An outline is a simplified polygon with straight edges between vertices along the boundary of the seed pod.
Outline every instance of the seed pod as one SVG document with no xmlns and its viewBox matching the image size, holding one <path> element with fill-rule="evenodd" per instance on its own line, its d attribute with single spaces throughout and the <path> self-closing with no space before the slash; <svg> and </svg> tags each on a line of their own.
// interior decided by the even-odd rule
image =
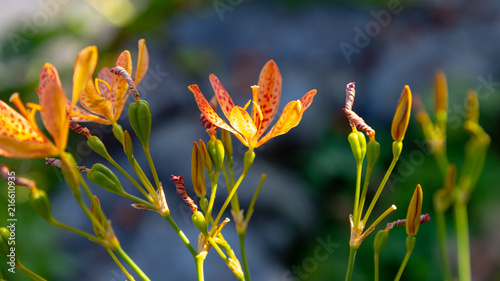
<svg viewBox="0 0 500 281">
<path fill-rule="evenodd" d="M 123 187 L 118 179 L 110 169 L 100 163 L 96 163 L 88 173 L 87 171 L 87 178 L 91 181 L 97 184 L 102 187 L 106 190 L 111 192 L 120 195 L 124 193 Z"/>
<path fill-rule="evenodd" d="M 31 192 L 29 195 L 29 199 L 32 206 L 38 214 L 39 216 L 48 221 L 51 222 L 53 219 L 51 212 L 51 209 L 50 202 L 47 195 L 45 191 L 36 188 L 32 188 Z"/>
<path fill-rule="evenodd" d="M 207 146 L 207 150 L 214 165 L 215 171 L 220 171 L 221 168 L 224 162 L 225 152 L 224 146 L 221 140 L 213 138 L 208 142 Z"/>
<path fill-rule="evenodd" d="M 348 137 L 348 140 L 350 144 L 356 163 L 357 167 L 358 166 L 362 165 L 362 163 L 366 154 L 366 139 L 362 133 L 360 132 L 351 132 Z"/>
<path fill-rule="evenodd" d="M 388 239 L 388 231 L 381 230 L 377 232 L 377 233 L 374 240 L 374 254 L 376 258 L 378 258 Z"/>
<path fill-rule="evenodd" d="M 151 131 L 152 124 L 152 120 L 149 105 L 145 100 L 140 100 L 139 102 L 135 102 L 130 104 L 129 109 L 129 121 L 133 129 L 137 136 L 140 140 L 143 146 L 149 146 L 149 139 Z"/>
<path fill-rule="evenodd" d="M 192 216 L 191 218 L 194 225 L 197 229 L 207 237 L 208 237 L 208 226 L 204 216 L 203 215 L 200 211 L 195 211 Z"/>
<path fill-rule="evenodd" d="M 118 124 L 115 123 L 112 127 L 112 131 L 116 139 L 122 144 L 123 144 L 124 140 L 124 133 L 122 127 Z"/>
<path fill-rule="evenodd" d="M 88 146 L 95 152 L 104 158 L 108 159 L 110 156 L 105 146 L 101 140 L 96 136 L 91 136 L 87 141 Z"/>
<path fill-rule="evenodd" d="M 9 253 L 9 248 L 7 242 L 8 244 L 8 239 L 10 236 L 10 231 L 5 227 L 0 227 L 0 256 L 6 257 Z"/>
<path fill-rule="evenodd" d="M 380 144 L 374 140 L 370 140 L 367 145 L 367 166 L 373 168 L 375 164 L 379 157 L 380 153 Z"/>
</svg>

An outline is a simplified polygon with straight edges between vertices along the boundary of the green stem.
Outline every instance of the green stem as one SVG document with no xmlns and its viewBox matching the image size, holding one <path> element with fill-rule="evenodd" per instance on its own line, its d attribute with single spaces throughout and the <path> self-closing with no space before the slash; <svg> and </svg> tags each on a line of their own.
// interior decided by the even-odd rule
<svg viewBox="0 0 500 281">
<path fill-rule="evenodd" d="M 243 267 L 245 280 L 249 281 L 251 280 L 250 275 L 246 254 L 245 243 L 246 229 L 245 227 L 245 231 L 240 233 L 238 233 L 239 237 L 240 246 L 242 259 L 242 263 Z"/>
<path fill-rule="evenodd" d="M 114 251 L 132 268 L 141 279 L 146 281 L 150 281 L 149 277 L 142 271 L 140 267 L 138 267 L 135 263 L 123 250 L 120 246 L 114 248 Z"/>
<path fill-rule="evenodd" d="M 244 173 L 242 173 L 240 177 L 233 187 L 233 188 L 226 199 L 221 209 L 220 210 L 218 215 L 214 222 L 216 223 L 214 225 L 213 223 L 212 229 L 214 229 L 217 225 L 218 221 L 219 221 L 228 205 L 231 200 L 231 199 L 236 192 L 242 181 L 245 178 L 246 174 Z"/>
<path fill-rule="evenodd" d="M 130 281 L 134 281 L 135 280 L 126 269 L 116 256 L 111 249 L 107 248 L 106 249 L 109 254 L 118 266 L 127 277 Z"/>
<path fill-rule="evenodd" d="M 210 220 L 211 217 L 216 195 L 217 190 L 218 186 L 218 179 L 220 175 L 220 171 L 212 174 L 209 174 L 209 177 L 211 185 L 211 194 L 208 207 L 207 212 L 205 216 L 206 219 Z M 213 227 L 216 227 L 216 225 L 213 225 Z"/>
<path fill-rule="evenodd" d="M 471 281 L 470 259 L 469 238 L 468 229 L 468 225 L 467 208 L 466 203 L 462 200 L 458 199 L 455 203 L 455 214 L 457 238 L 458 269 L 458 276 L 460 281 Z"/>
<path fill-rule="evenodd" d="M 98 214 L 101 219 L 104 228 L 109 228 L 108 221 L 102 210 L 88 187 L 86 183 L 82 178 L 80 183 L 84 190 L 86 194 L 89 198 L 93 206 L 95 206 L 94 209 L 97 210 Z"/>
<path fill-rule="evenodd" d="M 203 265 L 205 258 L 205 257 L 201 255 L 198 255 L 194 257 L 195 259 L 196 268 L 197 278 L 198 281 L 204 281 L 204 270 Z"/>
<path fill-rule="evenodd" d="M 379 281 L 379 256 L 374 256 L 374 281 Z"/>
<path fill-rule="evenodd" d="M 362 216 L 363 208 L 364 210 L 364 205 L 366 200 L 366 196 L 368 189 L 369 182 L 373 168 L 368 166 L 367 168 L 364 182 L 361 196 L 360 201 L 358 212 L 360 218 Z M 366 221 L 363 222 L 366 224 Z"/>
<path fill-rule="evenodd" d="M 256 202 L 263 184 L 267 176 L 266 174 L 262 174 L 261 178 L 254 195 L 248 209 L 247 213 L 245 217 L 245 222 L 248 223 L 253 213 Z"/>
<path fill-rule="evenodd" d="M 54 219 L 52 219 L 49 223 L 54 226 L 70 231 L 79 235 L 89 240 L 97 243 L 102 244 L 103 241 L 100 239 L 90 234 L 80 230 L 67 225 L 60 222 Z"/>
<path fill-rule="evenodd" d="M 16 263 L 16 268 L 20 270 L 30 277 L 31 278 L 36 281 L 45 281 L 47 280 L 43 278 L 22 265 L 20 261 L 18 259 Z"/>
<path fill-rule="evenodd" d="M 156 207 L 150 203 L 142 199 L 130 194 L 126 192 L 125 192 L 120 195 L 125 198 L 126 198 L 144 205 L 154 210 L 157 210 L 157 207 Z"/>
<path fill-rule="evenodd" d="M 133 184 L 145 197 L 148 201 L 153 202 L 153 200 L 149 194 L 145 191 L 143 187 L 139 185 L 139 183 L 132 178 L 115 160 L 110 157 L 106 159 L 109 162 L 116 168 Z"/>
<path fill-rule="evenodd" d="M 146 146 L 143 145 L 143 149 L 146 155 L 148 163 L 152 172 L 155 182 L 157 188 L 159 188 L 160 184 L 156 169 L 155 167 L 150 153 L 149 146 L 150 145 Z"/>
<path fill-rule="evenodd" d="M 150 194 L 156 194 L 156 192 L 153 186 L 138 163 L 133 155 L 127 157 L 129 162 L 134 170 L 139 179 Z"/>
<path fill-rule="evenodd" d="M 438 242 L 440 258 L 441 269 L 444 279 L 445 280 L 449 281 L 453 280 L 448 255 L 447 243 L 447 239 L 446 220 L 444 211 L 437 210 L 437 208 L 433 208 L 435 209 L 435 217 L 438 236 Z"/>
<path fill-rule="evenodd" d="M 414 236 L 408 236 L 407 239 L 406 243 L 407 247 L 407 251 L 404 259 L 401 265 L 395 278 L 395 281 L 399 281 L 401 277 L 407 263 L 412 253 L 415 243 L 416 240 Z"/>
<path fill-rule="evenodd" d="M 349 281 L 352 279 L 354 264 L 356 253 L 358 248 L 350 246 L 350 249 L 349 258 L 347 271 L 345 281 Z"/>
<path fill-rule="evenodd" d="M 98 228 L 99 232 L 104 233 L 106 232 L 104 227 L 91 212 L 83 202 L 79 193 L 73 192 L 74 197 L 77 202 L 82 210 L 84 211 L 88 218 L 92 221 L 92 225 L 93 225 Z"/>
<path fill-rule="evenodd" d="M 226 184 L 228 190 L 228 194 L 230 193 L 232 189 L 234 184 L 234 179 L 232 182 L 230 179 L 227 170 L 226 166 L 224 164 L 223 169 L 223 173 Z M 238 214 L 240 210 L 239 201 L 237 195 L 238 194 L 235 194 L 231 201 L 231 209 L 237 214 Z"/>
<path fill-rule="evenodd" d="M 382 181 L 379 186 L 375 195 L 371 202 L 371 203 L 364 217 L 363 221 L 366 223 L 378 199 L 387 181 L 393 170 L 398 159 L 399 158 L 393 158 L 393 159 Z"/>
<path fill-rule="evenodd" d="M 182 241 L 188 249 L 194 258 L 195 257 L 197 256 L 197 252 L 196 251 L 190 243 L 189 239 L 186 236 L 180 229 L 171 216 L 169 212 L 164 212 L 166 213 L 163 213 L 162 217 L 167 220 L 174 230 L 178 235 L 181 239 Z"/>
<path fill-rule="evenodd" d="M 361 215 L 359 212 L 359 206 L 361 183 L 362 166 L 361 165 L 357 165 L 356 183 L 354 207 L 353 213 L 354 221 L 354 229 L 358 229 L 359 222 Z"/>
</svg>

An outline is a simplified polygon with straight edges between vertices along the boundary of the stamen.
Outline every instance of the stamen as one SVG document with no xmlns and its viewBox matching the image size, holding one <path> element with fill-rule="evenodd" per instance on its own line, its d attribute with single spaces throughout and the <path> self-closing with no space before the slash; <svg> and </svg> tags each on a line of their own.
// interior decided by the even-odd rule
<svg viewBox="0 0 500 281">
<path fill-rule="evenodd" d="M 258 94 L 259 86 L 255 85 L 253 86 L 251 86 L 253 95 L 253 100 L 256 101 L 258 100 Z"/>
<path fill-rule="evenodd" d="M 8 101 L 12 102 L 15 105 L 21 114 L 26 118 L 28 115 L 29 114 L 26 108 L 22 102 L 19 96 L 19 93 L 15 92 L 17 93 L 12 94 Z"/>
<path fill-rule="evenodd" d="M 99 82 L 103 83 L 106 87 L 107 87 L 108 91 L 112 91 L 110 85 L 105 81 L 101 79 L 97 78 L 95 78 L 95 87 L 98 93 L 102 96 L 102 92 L 101 94 L 99 87 Z"/>
<path fill-rule="evenodd" d="M 139 101 L 139 92 L 138 92 L 132 79 L 128 72 L 122 67 L 120 66 L 116 66 L 110 70 L 111 72 L 115 74 L 120 75 L 125 79 L 129 86 L 129 88 L 131 91 L 136 101 Z"/>
<path fill-rule="evenodd" d="M 249 100 L 245 105 L 243 109 L 246 110 L 247 110 L 248 107 L 252 101 L 253 100 Z"/>
</svg>

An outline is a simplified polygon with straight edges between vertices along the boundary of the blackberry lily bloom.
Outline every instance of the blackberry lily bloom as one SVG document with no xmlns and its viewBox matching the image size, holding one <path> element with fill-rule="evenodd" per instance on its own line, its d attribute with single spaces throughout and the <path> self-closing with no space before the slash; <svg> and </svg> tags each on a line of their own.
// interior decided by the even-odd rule
<svg viewBox="0 0 500 281">
<path fill-rule="evenodd" d="M 259 76 L 258 86 L 252 86 L 253 97 L 253 101 L 249 101 L 243 108 L 239 106 L 235 106 L 231 98 L 221 83 L 215 75 L 211 74 L 209 78 L 221 108 L 224 114 L 229 121 L 230 125 L 220 118 L 215 111 L 209 104 L 197 85 L 192 85 L 188 87 L 193 93 L 198 106 L 202 114 L 213 124 L 232 133 L 246 146 L 251 150 L 262 145 L 272 138 L 286 133 L 292 128 L 298 125 L 302 117 L 304 111 L 310 106 L 317 91 L 312 90 L 305 94 L 301 99 L 289 102 L 285 107 L 281 115 L 275 125 L 264 136 L 263 134 L 270 125 L 272 120 L 276 114 L 278 109 L 281 94 L 282 78 L 276 63 L 271 59 L 263 68 Z M 253 106 L 251 114 L 246 111 L 251 102 Z"/>
</svg>

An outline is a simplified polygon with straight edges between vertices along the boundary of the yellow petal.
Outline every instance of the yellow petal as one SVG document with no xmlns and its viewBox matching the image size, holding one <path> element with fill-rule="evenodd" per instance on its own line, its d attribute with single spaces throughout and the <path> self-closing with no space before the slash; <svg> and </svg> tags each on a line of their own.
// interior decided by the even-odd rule
<svg viewBox="0 0 500 281">
<path fill-rule="evenodd" d="M 234 134 L 239 134 L 235 130 L 228 125 L 224 120 L 222 120 L 212 108 L 208 102 L 199 89 L 198 85 L 192 85 L 188 87 L 194 95 L 197 104 L 199 109 L 204 116 L 213 124 L 218 127 L 222 128 L 231 132 Z"/>
<path fill-rule="evenodd" d="M 136 85 L 139 84 L 147 72 L 149 63 L 149 57 L 148 53 L 144 39 L 140 39 L 138 43 L 139 47 L 138 55 L 137 68 L 134 79 L 134 82 Z"/>
<path fill-rule="evenodd" d="M 233 128 L 237 131 L 244 136 L 245 139 L 250 140 L 253 138 L 257 131 L 257 129 L 251 117 L 247 111 L 239 106 L 235 106 L 231 111 L 229 120 Z"/>
<path fill-rule="evenodd" d="M 263 115 L 262 121 L 258 120 L 255 120 L 255 124 L 259 130 L 256 137 L 260 137 L 270 125 L 278 109 L 281 95 L 282 81 L 281 75 L 277 66 L 273 60 L 269 60 L 263 68 L 260 74 L 258 85 L 259 87 L 257 100 L 255 100 L 259 105 Z M 251 116 L 256 116 L 253 112 Z"/>
<path fill-rule="evenodd" d="M 234 103 L 232 99 L 217 77 L 213 74 L 212 73 L 209 77 L 211 84 L 216 95 L 218 101 L 223 112 L 225 116 L 229 119 L 230 114 L 233 107 L 234 107 Z"/>
<path fill-rule="evenodd" d="M 113 74 L 112 87 L 115 97 L 114 103 L 115 107 L 115 115 L 117 119 L 122 111 L 129 93 L 127 93 L 129 87 L 128 84 L 122 76 L 117 74 Z M 124 68 L 129 74 L 132 72 L 132 63 L 131 56 L 129 51 L 123 51 L 118 58 L 116 62 L 115 66 L 120 66 Z"/>
<path fill-rule="evenodd" d="M 287 104 L 284 109 L 280 117 L 276 123 L 268 133 L 262 138 L 258 142 L 256 147 L 260 146 L 266 142 L 270 139 L 279 135 L 287 133 L 290 129 L 298 125 L 302 117 L 303 113 L 302 105 L 300 101 L 292 101 Z"/>
<path fill-rule="evenodd" d="M 79 122 L 93 122 L 108 125 L 112 123 L 108 120 L 93 114 L 82 108 L 77 105 L 74 105 L 72 109 L 70 118 L 72 121 Z M 71 102 L 67 99 L 66 108 L 68 112 L 71 106 Z"/>
<path fill-rule="evenodd" d="M 69 119 L 66 108 L 66 96 L 62 88 L 58 73 L 55 67 L 48 63 L 46 63 L 42 69 L 40 75 L 40 79 L 38 92 L 40 105 L 45 109 L 41 113 L 41 117 L 46 129 L 49 131 L 56 145 L 61 151 L 65 149 L 67 141 L 69 125 Z"/>
<path fill-rule="evenodd" d="M 96 67 L 98 59 L 98 54 L 96 46 L 91 46 L 82 50 L 77 57 L 75 64 L 73 79 L 72 106 L 74 105 L 78 99 L 79 96 L 83 90 L 88 80 L 91 79 Z"/>
<path fill-rule="evenodd" d="M 108 119 L 112 119 L 113 116 L 111 104 L 111 101 L 105 98 L 98 94 L 91 80 L 89 80 L 84 90 L 80 96 L 79 101 L 84 108 L 93 113 L 99 115 L 106 117 Z"/>
</svg>

